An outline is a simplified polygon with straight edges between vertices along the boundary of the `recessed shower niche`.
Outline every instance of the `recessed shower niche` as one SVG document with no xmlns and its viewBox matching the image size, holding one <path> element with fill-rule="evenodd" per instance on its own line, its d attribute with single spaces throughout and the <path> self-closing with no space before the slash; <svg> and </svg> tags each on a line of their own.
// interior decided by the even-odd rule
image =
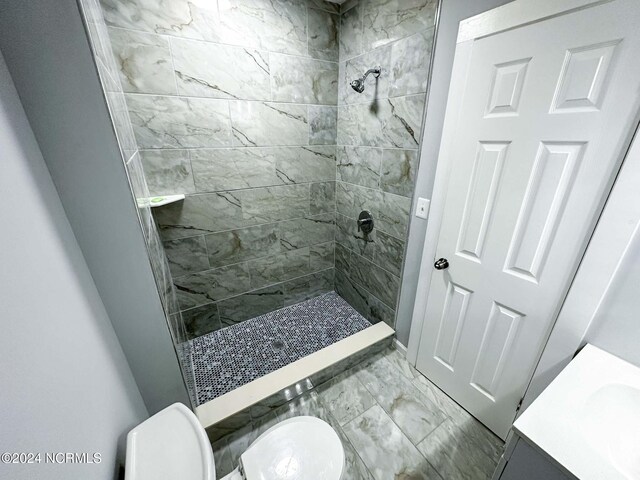
<svg viewBox="0 0 640 480">
<path fill-rule="evenodd" d="M 266 399 L 246 394 L 243 405 L 237 391 L 269 375 L 282 375 L 270 385 L 309 385 L 329 378 L 341 362 L 362 358 L 370 347 L 393 335 L 419 148 L 437 6 L 433 0 L 406 3 L 375 0 L 348 1 L 340 5 L 320 0 L 228 0 L 224 2 L 173 0 L 155 4 L 139 0 L 81 0 L 94 53 L 147 241 L 150 258 L 193 402 L 204 424 L 210 425 Z M 358 222 L 362 210 L 371 213 L 373 230 Z M 166 203 L 156 198 L 181 195 Z M 215 416 L 206 406 L 216 402 Z"/>
</svg>

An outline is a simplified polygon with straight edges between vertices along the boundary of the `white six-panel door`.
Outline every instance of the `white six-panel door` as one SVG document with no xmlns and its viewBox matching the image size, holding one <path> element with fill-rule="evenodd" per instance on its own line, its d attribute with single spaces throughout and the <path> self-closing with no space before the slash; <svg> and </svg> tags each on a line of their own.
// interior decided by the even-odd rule
<svg viewBox="0 0 640 480">
<path fill-rule="evenodd" d="M 446 185 L 436 256 L 448 259 L 448 269 L 433 270 L 416 367 L 503 439 L 513 422 L 517 408 L 598 217 L 637 120 L 640 86 L 640 1 L 618 0 L 458 44 L 439 164 L 447 163 L 448 176 L 437 178 Z"/>
</svg>

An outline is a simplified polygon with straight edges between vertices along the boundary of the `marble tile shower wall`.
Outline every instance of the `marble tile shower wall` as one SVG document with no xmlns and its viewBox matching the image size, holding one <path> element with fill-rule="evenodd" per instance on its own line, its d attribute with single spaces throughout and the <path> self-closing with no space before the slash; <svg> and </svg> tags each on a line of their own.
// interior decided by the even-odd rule
<svg viewBox="0 0 640 480">
<path fill-rule="evenodd" d="M 336 291 L 372 322 L 381 321 L 394 325 L 409 219 L 420 145 L 423 115 L 438 4 L 437 0 L 348 0 L 342 7 L 340 20 L 337 154 L 335 283 Z M 359 95 L 348 84 L 374 66 L 381 66 L 381 74 L 377 80 L 371 76 L 367 79 L 365 91 Z M 357 231 L 355 220 L 361 210 L 369 210 L 373 215 L 376 228 L 370 235 Z"/>
<path fill-rule="evenodd" d="M 102 0 L 102 6 L 140 155 L 151 195 L 185 193 L 185 201 L 153 210 L 169 262 L 188 336 L 192 338 L 334 289 L 336 145 L 339 63 L 339 6 L 320 0 L 264 0 L 188 1 Z"/>
<path fill-rule="evenodd" d="M 148 202 L 139 202 L 135 199 L 147 199 L 150 195 L 142 164 L 141 157 L 134 134 L 116 64 L 112 52 L 109 33 L 98 0 L 79 0 L 89 35 L 90 42 L 118 142 L 122 159 L 126 168 L 134 201 L 137 203 L 137 211 L 147 247 L 148 254 L 154 277 L 168 323 L 179 357 L 185 380 L 193 403 L 196 402 L 195 382 L 192 353 L 183 319 L 181 315 L 175 288 L 172 282 L 169 263 L 162 246 L 160 235 L 152 218 L 151 209 Z"/>
</svg>

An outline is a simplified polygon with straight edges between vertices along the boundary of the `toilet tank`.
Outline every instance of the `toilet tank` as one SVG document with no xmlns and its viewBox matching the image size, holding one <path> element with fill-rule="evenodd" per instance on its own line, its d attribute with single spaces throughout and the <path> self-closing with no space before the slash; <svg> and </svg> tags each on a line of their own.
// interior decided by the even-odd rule
<svg viewBox="0 0 640 480">
<path fill-rule="evenodd" d="M 154 415 L 130 431 L 127 437 L 125 480 L 216 480 L 215 468 L 212 450 L 205 431 L 192 411 L 180 403 L 175 403 Z"/>
</svg>

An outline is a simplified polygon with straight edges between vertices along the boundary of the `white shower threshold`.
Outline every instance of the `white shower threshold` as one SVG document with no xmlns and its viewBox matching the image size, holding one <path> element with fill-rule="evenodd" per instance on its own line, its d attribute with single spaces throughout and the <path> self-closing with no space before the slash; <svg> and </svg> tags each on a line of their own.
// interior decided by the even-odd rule
<svg viewBox="0 0 640 480">
<path fill-rule="evenodd" d="M 195 412 L 201 424 L 206 428 L 214 425 L 291 386 L 301 382 L 318 373 L 394 335 L 396 331 L 382 321 L 369 327 L 274 371 L 252 381 L 197 407 Z"/>
</svg>

